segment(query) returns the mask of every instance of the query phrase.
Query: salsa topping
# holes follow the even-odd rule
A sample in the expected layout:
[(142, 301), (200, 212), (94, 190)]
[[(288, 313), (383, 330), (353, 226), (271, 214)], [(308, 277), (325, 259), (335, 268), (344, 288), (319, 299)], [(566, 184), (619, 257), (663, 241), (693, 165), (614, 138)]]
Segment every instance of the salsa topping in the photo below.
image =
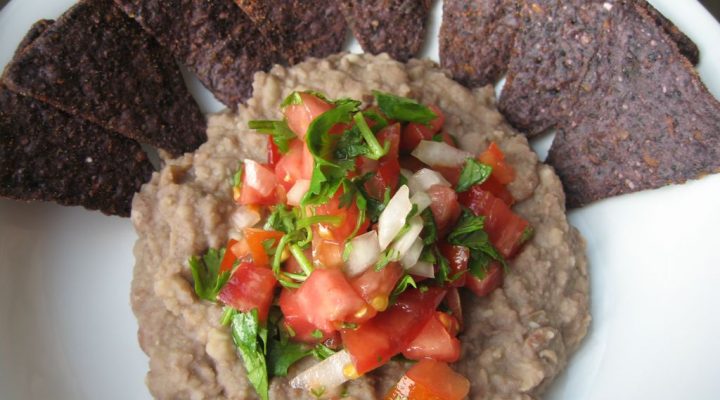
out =
[[(291, 365), (310, 355), (321, 361), (293, 378), (290, 384), (321, 397), (331, 394), (343, 383), (382, 366), (395, 357), (418, 360), (386, 398), (420, 399), (431, 394), (441, 400), (461, 399), (468, 393), (470, 383), (447, 366), (461, 357), (462, 309), (458, 289), (466, 287), (478, 296), (486, 296), (501, 285), (508, 263), (533, 233), (529, 223), (510, 209), (514, 201), (506, 186), (514, 180), (514, 171), (494, 142), (478, 158), (456, 147), (453, 138), (443, 128), (445, 118), (440, 108), (374, 90), (375, 106), (365, 107), (355, 99), (332, 100), (317, 92), (293, 92), (282, 104), (284, 119), (279, 121), (250, 121), (249, 127), (268, 135), (268, 163), (244, 160), (232, 178), (231, 189), (238, 208), (231, 218), (240, 235), (221, 249), (209, 249), (201, 259), (194, 256), (189, 261), (198, 297), (227, 306), (221, 323), (231, 326), (232, 336), (247, 369), (249, 379), (262, 399), (267, 399), (269, 378), (287, 375)], [(451, 387), (438, 382), (438, 375), (458, 384)], [(265, 224), (257, 227), (264, 215)]]

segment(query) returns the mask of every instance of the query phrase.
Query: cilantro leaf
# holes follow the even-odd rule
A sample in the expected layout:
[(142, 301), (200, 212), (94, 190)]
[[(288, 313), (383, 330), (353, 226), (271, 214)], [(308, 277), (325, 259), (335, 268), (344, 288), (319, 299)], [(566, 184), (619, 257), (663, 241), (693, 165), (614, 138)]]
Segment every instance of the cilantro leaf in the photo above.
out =
[(267, 342), (267, 329), (260, 326), (257, 309), (253, 309), (251, 312), (241, 313), (237, 313), (232, 320), (232, 334), (233, 340), (244, 362), (249, 380), (262, 400), (268, 400), (269, 396), (269, 381), (268, 372), (264, 349)]
[(396, 285), (394, 289), (391, 294), (391, 303), (394, 303), (394, 299), (395, 299), (406, 290), (410, 287), (417, 288), (417, 284), (412, 276), (408, 274), (405, 274)]
[(225, 253), (225, 247), (218, 249), (209, 249), (201, 260), (194, 256), (190, 256), (189, 263), (194, 282), (195, 291), (199, 298), (210, 301), (215, 302), (218, 293), (229, 279), (232, 271), (226, 271), (220, 274), (220, 266)]
[(426, 208), (421, 214), (423, 221), (424, 225), (421, 233), (423, 240), (423, 245), (429, 245), (435, 243), (437, 239), (437, 228), (435, 222), (434, 217), (430, 208)]
[(471, 158), (468, 157), (460, 175), (456, 189), (457, 192), (464, 192), (471, 188), (474, 184), (480, 184), (486, 181), (490, 176), (493, 168), (488, 165), (479, 162)]
[(348, 101), (339, 105), (334, 108), (323, 113), (314, 119), (308, 128), (305, 139), (309, 150), (317, 162), (322, 163), (329, 163), (329, 159), (334, 145), (338, 135), (330, 135), (329, 132), (332, 127), (340, 123), (350, 123), (352, 120), (352, 114), (357, 111), (361, 103), (358, 101)]
[(288, 370), (294, 363), (311, 354), (311, 350), (308, 349), (306, 345), (286, 340), (278, 340), (271, 343), (270, 349), (267, 358), (269, 369), (273, 376), (285, 376), (288, 374)]
[(336, 353), (336, 351), (331, 349), (328, 347), (320, 343), (315, 346), (310, 353), (313, 356), (321, 361), (328, 358), (334, 354)]
[(390, 119), (400, 121), (421, 123), (426, 125), (438, 116), (427, 107), (416, 102), (408, 98), (392, 95), (393, 94), (377, 91), (373, 91), (377, 103), (382, 112)]
[(475, 215), (467, 209), (464, 209), (458, 223), (447, 238), (448, 243), (455, 245), (464, 246), (470, 249), (470, 258), (469, 263), (471, 272), (475, 275), (479, 277), (480, 271), (492, 260), (499, 261), (504, 267), (508, 267), (504, 259), (491, 243), (488, 235), (484, 230), (484, 217)]
[(265, 230), (271, 230), (280, 231), (287, 234), (296, 230), (296, 224), (298, 217), (294, 209), (287, 207), (282, 203), (271, 208), (271, 212), (264, 226)]
[(337, 143), (335, 151), (335, 157), (339, 160), (347, 160), (367, 154), (370, 151), (364, 140), (362, 135), (357, 127), (353, 127), (353, 128), (346, 130), (341, 136)]
[(288, 126), (285, 120), (276, 121), (268, 120), (254, 120), (248, 122), (248, 127), (257, 131), (260, 133), (270, 135), (282, 154), (289, 152), (289, 142), (296, 137), (296, 136)]

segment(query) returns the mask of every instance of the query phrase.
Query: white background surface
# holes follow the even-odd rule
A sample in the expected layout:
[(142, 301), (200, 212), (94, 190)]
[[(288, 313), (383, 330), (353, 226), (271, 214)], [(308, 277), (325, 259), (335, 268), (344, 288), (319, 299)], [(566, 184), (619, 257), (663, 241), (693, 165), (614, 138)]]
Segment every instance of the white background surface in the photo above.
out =
[[(669, 399), (720, 400), (720, 176), (715, 175), (687, 184), (608, 199), (570, 213), (571, 222), (587, 237), (591, 273), (593, 325), (580, 351), (572, 358), (570, 367), (553, 386), (547, 398), (555, 400), (646, 399)], [(129, 220), (51, 204), (23, 204), (0, 199), (0, 398), (4, 400), (29, 399), (149, 399), (144, 383), (147, 361), (136, 341), (137, 326), (129, 305), (129, 288), (133, 263), (132, 248), (136, 236)], [(655, 6), (667, 15), (697, 43), (701, 50), (700, 74), (716, 97), (720, 96), (720, 51), (720, 25), (694, 0), (653, 0)], [(74, 2), (70, 0), (14, 0), (0, 12), (0, 66), (4, 66), (27, 29), (38, 18), (55, 18)], [(437, 34), (440, 22), (440, 3), (435, 6), (424, 55), (437, 60)], [(189, 83), (205, 111), (218, 110), (220, 106), (194, 80)], [(550, 144), (547, 138), (532, 144), (542, 155)], [(356, 43), (351, 40), (349, 50), (360, 51)]]

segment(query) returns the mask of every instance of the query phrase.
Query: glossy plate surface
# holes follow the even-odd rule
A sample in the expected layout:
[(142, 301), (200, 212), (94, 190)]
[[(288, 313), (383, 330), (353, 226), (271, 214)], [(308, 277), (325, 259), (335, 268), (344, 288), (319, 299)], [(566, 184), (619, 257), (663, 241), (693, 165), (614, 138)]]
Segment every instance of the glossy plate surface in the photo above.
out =
[[(593, 322), (589, 336), (546, 398), (554, 400), (646, 399), (665, 400), (685, 399), (710, 400), (720, 399), (720, 243), (720, 174), (687, 184), (613, 198), (570, 213), (570, 219), (587, 239), (591, 273)], [(135, 234), (129, 220), (51, 204), (23, 204), (0, 199), (0, 398), (7, 400), (34, 399), (150, 399), (143, 381), (148, 361), (136, 342), (137, 325), (128, 304)], [(694, 0), (656, 0), (651, 2), (697, 42), (701, 50), (700, 74), (715, 96), (720, 98), (720, 51), (720, 25)], [(28, 27), (38, 18), (56, 18), (74, 2), (70, 0), (13, 0), (0, 11), (0, 66), (5, 66)], [(436, 3), (424, 56), (437, 60), (437, 34), (440, 24), (441, 4)], [(219, 110), (221, 106), (188, 75), (191, 88), (206, 112)], [(540, 155), (547, 152), (549, 137), (532, 143)], [(356, 42), (349, 40), (348, 50), (360, 51)]]

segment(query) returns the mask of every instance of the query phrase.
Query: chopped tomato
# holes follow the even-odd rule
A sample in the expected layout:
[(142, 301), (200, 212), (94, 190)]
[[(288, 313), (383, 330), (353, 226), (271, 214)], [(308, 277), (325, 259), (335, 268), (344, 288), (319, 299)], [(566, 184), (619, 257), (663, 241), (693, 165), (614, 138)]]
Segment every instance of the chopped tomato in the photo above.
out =
[(318, 343), (326, 340), (335, 338), (339, 341), (338, 334), (334, 329), (326, 332), (318, 328), (307, 319), (296, 298), (297, 294), (297, 290), (284, 288), (281, 293), (279, 303), (284, 317), (283, 323), (293, 340), (306, 343)]
[(392, 159), (397, 160), (399, 154), (399, 150), (401, 135), (401, 127), (400, 123), (396, 123), (383, 128), (377, 135), (377, 139), (380, 145), (384, 147), (389, 141), (389, 150), (387, 154), (383, 156), (381, 160), (387, 160)]
[(451, 362), (457, 361), (460, 357), (460, 341), (451, 334), (448, 328), (443, 322), (444, 320), (448, 324), (450, 329), (454, 329), (453, 325), (452, 317), (446, 314), (437, 311), (424, 326), (418, 335), (407, 347), (403, 352), (404, 357), (413, 360), (419, 360), (427, 358), (438, 361)]
[(230, 271), (234, 265), (238, 258), (232, 251), (233, 246), (239, 242), (234, 239), (229, 239), (228, 244), (227, 242), (225, 253), (223, 258), (221, 262), (219, 271), (220, 273)]
[(445, 294), (445, 290), (436, 287), (432, 287), (423, 292), (416, 289), (410, 289), (401, 294), (396, 303), (383, 312), (361, 325), (356, 329), (341, 329), (343, 343), (350, 354), (358, 374), (362, 374), (383, 365), (406, 348), (411, 341), (416, 337), (433, 314)]
[(456, 287), (460, 287), (464, 286), (467, 278), (467, 273), (469, 257), (470, 253), (468, 248), (463, 246), (450, 245), (450, 244), (444, 242), (439, 244), (439, 249), (443, 256), (449, 261), (450, 273), (449, 278), (454, 279), (451, 283), (451, 286)]
[[(322, 331), (331, 332), (342, 322), (361, 319), (367, 312), (367, 306), (364, 300), (357, 294), (341, 271), (337, 269), (315, 269), (306, 281), (302, 284), (293, 297), (299, 310), (303, 313), (307, 321)], [(283, 309), (284, 315), (288, 316)]]
[(486, 181), (479, 185), (474, 185), (479, 187), (481, 189), (487, 191), (491, 193), (496, 197), (500, 199), (509, 206), (512, 206), (516, 200), (514, 198), (505, 185), (499, 182), (495, 177), (491, 175)]
[(284, 187), (286, 192), (290, 190), (298, 179), (304, 179), (308, 180), (312, 178), (313, 163), (313, 159), (306, 145), (301, 141), (296, 139), (290, 142), (288, 153), (281, 157), (275, 167), (275, 174), (277, 182)]
[(424, 168), (428, 168), (428, 166), (424, 163), (413, 156), (409, 155), (404, 155), (399, 158), (399, 161), (401, 168), (408, 170), (414, 173)]
[(473, 291), (478, 297), (484, 297), (488, 295), (503, 284), (503, 270), (499, 263), (493, 261), (488, 267), (485, 277), (481, 279), (471, 274), (468, 278), (466, 285), (466, 287)]
[(270, 245), (277, 245), (277, 243), (282, 237), (284, 233), (277, 231), (270, 231), (254, 228), (246, 228), (243, 230), (250, 254), (255, 264), (259, 266), (270, 266), (270, 260), (266, 250), (265, 246)]
[(453, 167), (433, 166), (432, 169), (436, 171), (442, 175), (453, 187), (456, 187), (459, 181), (460, 176), (462, 171), (462, 167)]
[(443, 233), (454, 224), (461, 212), (460, 205), (457, 200), (457, 193), (451, 188), (443, 185), (437, 184), (430, 187), (427, 192), (431, 200), (430, 208), (434, 217), (438, 231)]
[(445, 298), (444, 299), (444, 303), (450, 311), (451, 315), (454, 317), (458, 324), (458, 329), (459, 331), (463, 329), (463, 318), (462, 305), (458, 288), (450, 288)]
[(411, 122), (407, 124), (403, 130), (400, 145), (400, 149), (405, 153), (409, 153), (413, 151), (422, 140), (431, 140), (435, 134), (441, 130), (445, 120), (445, 117), (441, 110), (435, 105), (430, 105), (429, 108), (438, 116), (427, 125)]
[(475, 187), (473, 189), (461, 194), (460, 198), (460, 202), (474, 213), (485, 217), (485, 224), (484, 229), (487, 232), (491, 242), (497, 249), (504, 258), (511, 258), (523, 244), (523, 237), (526, 230), (530, 226), (527, 221), (514, 213), (507, 204), (490, 193), (479, 188)]
[(316, 229), (314, 229), (315, 232), (313, 236), (312, 245), (312, 259), (316, 267), (325, 268), (333, 268), (337, 269), (341, 268), (344, 264), (342, 257), (344, 247), (342, 243), (334, 240), (325, 239), (321, 238)]
[(452, 370), (446, 363), (426, 359), (420, 361), (407, 371), (407, 372), (385, 397), (385, 400), (462, 400), (469, 394), (470, 384), (466, 378)]
[(260, 321), (265, 321), (274, 295), (274, 291), (277, 281), (272, 271), (268, 268), (258, 266), (252, 263), (242, 263), (235, 271), (218, 295), (218, 299), (225, 304), (234, 308), (242, 312), (247, 312), (257, 308)]
[(385, 311), (389, 303), (389, 297), (393, 290), (397, 282), (402, 276), (404, 272), (403, 268), (397, 263), (390, 263), (380, 271), (376, 271), (373, 267), (369, 268), (364, 272), (358, 276), (351, 279), (351, 284), (360, 296), (376, 311)]
[(400, 165), (397, 159), (381, 160), (380, 162), (377, 171), (365, 184), (365, 189), (370, 196), (378, 200), (383, 200), (385, 192), (389, 187), (390, 191), (390, 194), (394, 193), (398, 188), (400, 172)]
[(244, 260), (247, 258), (251, 257), (251, 253), (246, 239), (244, 238), (236, 243), (229, 247), (229, 248), (233, 254), (237, 259)]
[(511, 165), (506, 163), (504, 154), (496, 144), (495, 142), (491, 142), (488, 148), (478, 157), (479, 161), (492, 167), (492, 176), (496, 178), (501, 184), (508, 184), (514, 180), (515, 176), (515, 172)]
[[(334, 240), (338, 242), (344, 242), (356, 228), (360, 211), (354, 201), (348, 206), (341, 208), (339, 199), (342, 194), (342, 188), (327, 203), (320, 205), (315, 208), (316, 215), (328, 215), (341, 217), (339, 224), (321, 223), (317, 223), (318, 234), (324, 239)], [(369, 224), (367, 217), (357, 232), (364, 232)]]
[(306, 133), (308, 128), (314, 119), (325, 112), (335, 107), (334, 106), (312, 94), (306, 93), (299, 93), (301, 103), (286, 106), (283, 111), (289, 127), (299, 138), (303, 139)]
[(239, 200), (240, 204), (247, 205), (273, 205), (276, 201), (276, 196), (275, 192), (276, 180), (275, 176), (271, 170), (261, 164), (251, 160), (245, 160), (244, 164), (242, 192)]
[(277, 145), (276, 145), (272, 136), (268, 136), (267, 149), (268, 149), (267, 162), (270, 167), (274, 168), (277, 163), (282, 156)]

